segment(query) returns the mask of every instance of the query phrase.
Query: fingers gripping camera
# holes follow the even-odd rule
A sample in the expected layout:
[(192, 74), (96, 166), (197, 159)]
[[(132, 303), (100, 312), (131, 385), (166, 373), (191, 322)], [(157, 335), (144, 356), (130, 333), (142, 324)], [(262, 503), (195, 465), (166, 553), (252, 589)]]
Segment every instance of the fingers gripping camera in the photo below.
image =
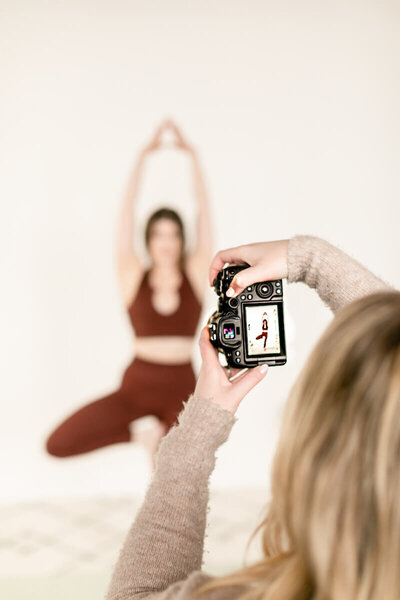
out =
[(208, 322), (211, 343), (225, 356), (228, 365), (236, 368), (255, 367), (260, 364), (265, 363), (272, 366), (284, 365), (286, 361), (286, 349), (283, 310), (283, 297), (282, 280), (259, 282), (247, 287), (242, 293), (233, 298), (226, 297), (226, 293), (234, 276), (247, 266), (228, 266), (220, 271), (214, 281), (214, 289), (218, 296), (218, 309), (210, 318)]

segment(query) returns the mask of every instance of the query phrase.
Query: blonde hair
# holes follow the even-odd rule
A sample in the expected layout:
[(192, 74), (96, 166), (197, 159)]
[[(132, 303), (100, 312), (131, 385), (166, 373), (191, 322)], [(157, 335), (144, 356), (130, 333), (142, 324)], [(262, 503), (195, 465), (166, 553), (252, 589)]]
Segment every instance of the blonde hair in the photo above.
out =
[(231, 574), (213, 579), (193, 591), (193, 598), (216, 589), (241, 586), (234, 597), (247, 600), (400, 600), (400, 291), (383, 291), (364, 297), (341, 309), (321, 337), (291, 390), (283, 418), (280, 438), (272, 467), (271, 500), (266, 509), (266, 515), (251, 536), (250, 542), (258, 531), (262, 531), (262, 559)]

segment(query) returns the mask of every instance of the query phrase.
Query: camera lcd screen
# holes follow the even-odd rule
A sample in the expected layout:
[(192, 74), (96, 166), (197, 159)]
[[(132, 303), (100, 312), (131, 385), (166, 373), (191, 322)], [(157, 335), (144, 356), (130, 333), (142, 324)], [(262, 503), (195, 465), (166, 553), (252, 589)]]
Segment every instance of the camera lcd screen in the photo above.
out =
[(247, 305), (244, 307), (245, 311), (246, 337), (247, 351), (248, 356), (260, 356), (274, 354), (281, 354), (281, 348), (278, 304), (269, 304), (267, 305)]
[(228, 323), (224, 325), (223, 330), (223, 337), (228, 340), (231, 339), (235, 339), (235, 328), (233, 323)]

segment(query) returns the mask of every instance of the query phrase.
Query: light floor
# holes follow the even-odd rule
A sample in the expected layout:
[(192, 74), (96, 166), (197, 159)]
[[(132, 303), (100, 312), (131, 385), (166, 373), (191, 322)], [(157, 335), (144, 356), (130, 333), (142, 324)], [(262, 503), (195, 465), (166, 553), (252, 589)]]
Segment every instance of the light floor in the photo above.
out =
[[(49, 598), (87, 600), (103, 598), (113, 567), (126, 534), (142, 502), (142, 498), (125, 497), (115, 498), (100, 497), (66, 501), (36, 502), (0, 506), (0, 598), (7, 600), (51, 600)], [(221, 574), (242, 566), (246, 545), (252, 532), (261, 519), (266, 500), (264, 490), (249, 490), (215, 491), (211, 490), (203, 569), (212, 574)], [(259, 554), (259, 536), (248, 551), (246, 562), (252, 562)]]

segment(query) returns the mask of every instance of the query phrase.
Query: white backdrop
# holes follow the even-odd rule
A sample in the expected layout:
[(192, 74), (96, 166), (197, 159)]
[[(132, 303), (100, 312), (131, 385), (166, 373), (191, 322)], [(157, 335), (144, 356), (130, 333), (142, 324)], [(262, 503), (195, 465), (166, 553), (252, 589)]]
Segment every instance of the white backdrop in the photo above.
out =
[[(285, 238), (301, 232), (318, 235), (341, 247), (386, 280), (399, 287), (399, 138), (400, 74), (398, 70), (400, 9), (396, 1), (315, 0), (271, 1), (97, 0), (43, 1), (2, 0), (0, 7), (1, 92), (0, 97), (0, 187), (1, 345), (0, 500), (143, 492), (151, 469), (145, 451), (135, 444), (116, 445), (76, 458), (59, 460), (46, 455), (43, 442), (51, 429), (74, 409), (118, 387), (122, 371), (133, 355), (134, 340), (120, 299), (113, 260), (115, 226), (122, 193), (133, 160), (162, 118), (173, 117), (198, 150), (207, 180), (215, 225), (216, 249), (245, 242)], [(289, 344), (288, 366), (270, 369), (267, 379), (242, 403), (229, 442), (221, 448), (212, 484), (219, 487), (266, 486), (284, 400), (309, 351), (332, 316), (313, 291), (299, 284), (285, 287)], [(192, 232), (193, 198), (186, 157), (168, 149), (149, 161), (140, 198), (138, 236), (147, 213), (164, 202), (181, 210)], [(210, 289), (204, 322), (216, 301)]]

